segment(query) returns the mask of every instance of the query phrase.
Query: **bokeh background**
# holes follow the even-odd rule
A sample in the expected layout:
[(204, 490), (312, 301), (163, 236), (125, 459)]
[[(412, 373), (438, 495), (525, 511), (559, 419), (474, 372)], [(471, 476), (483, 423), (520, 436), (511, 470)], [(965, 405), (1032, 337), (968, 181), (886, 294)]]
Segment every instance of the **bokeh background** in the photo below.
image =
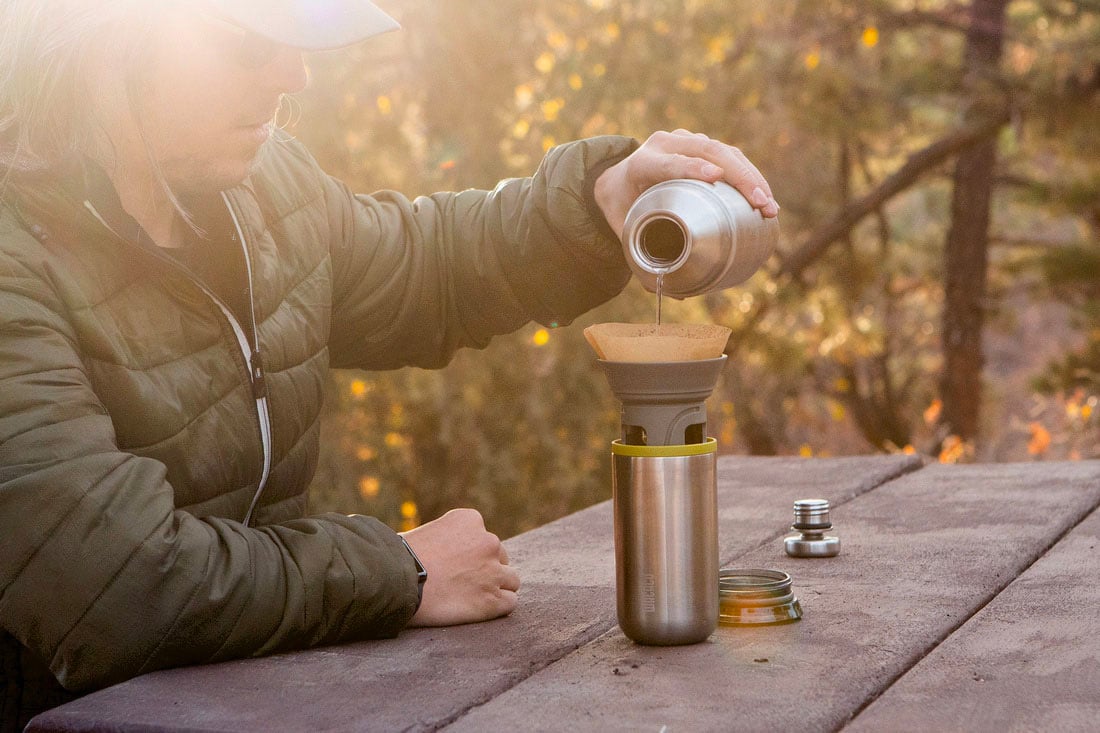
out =
[[(943, 462), (1069, 460), (1100, 458), (1100, 2), (1094, 0), (770, 0), (764, 3), (741, 0), (379, 0), (404, 29), (347, 50), (310, 57), (311, 87), (298, 96), (287, 127), (310, 147), (328, 171), (362, 192), (393, 188), (408, 195), (493, 186), (501, 178), (531, 174), (549, 146), (580, 137), (611, 133), (644, 138), (657, 129), (689, 128), (740, 146), (767, 176), (783, 209), (780, 253), (745, 286), (664, 306), (667, 321), (722, 323), (732, 328), (729, 364), (710, 402), (709, 430), (725, 454), (816, 456), (912, 451)], [(406, 530), (459, 505), (481, 509), (490, 529), (506, 537), (611, 496), (608, 442), (618, 434), (618, 408), (580, 331), (591, 322), (653, 320), (656, 299), (633, 282), (619, 298), (570, 325), (550, 330), (532, 325), (479, 351), (464, 350), (442, 371), (334, 372), (323, 424), (324, 451), (313, 487), (312, 510), (368, 513)]]

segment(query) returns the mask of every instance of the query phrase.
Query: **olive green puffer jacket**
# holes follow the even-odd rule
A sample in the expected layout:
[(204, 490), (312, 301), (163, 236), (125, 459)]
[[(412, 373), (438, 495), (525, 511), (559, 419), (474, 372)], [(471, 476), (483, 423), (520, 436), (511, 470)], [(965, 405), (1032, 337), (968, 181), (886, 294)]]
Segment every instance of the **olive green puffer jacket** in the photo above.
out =
[[(372, 518), (331, 514), (302, 518), (318, 451), (318, 423), (327, 368), (441, 367), (462, 346), (478, 346), (529, 321), (565, 323), (620, 291), (629, 277), (619, 245), (595, 219), (583, 186), (594, 168), (630, 153), (634, 141), (606, 136), (552, 149), (533, 178), (505, 180), (495, 190), (440, 194), (411, 201), (393, 192), (357, 197), (325, 174), (297, 143), (269, 143), (253, 176), (224, 195), (247, 248), (260, 358), (250, 359), (251, 323), (239, 324), (195, 281), (165, 257), (119, 239), (81, 201), (55, 189), (9, 193), (0, 215), (0, 627), (45, 662), (65, 688), (92, 689), (155, 669), (398, 633), (418, 603), (414, 564), (395, 533)], [(244, 521), (262, 483), (251, 526)]]

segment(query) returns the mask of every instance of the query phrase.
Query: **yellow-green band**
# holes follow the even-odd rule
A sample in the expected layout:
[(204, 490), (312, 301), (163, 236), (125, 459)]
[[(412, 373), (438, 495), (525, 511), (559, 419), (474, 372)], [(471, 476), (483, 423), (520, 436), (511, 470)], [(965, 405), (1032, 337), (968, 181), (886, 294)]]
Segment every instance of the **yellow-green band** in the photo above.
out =
[(652, 446), (623, 444), (620, 440), (612, 441), (612, 454), (633, 457), (670, 457), (700, 455), (717, 452), (717, 440), (712, 437), (706, 439), (704, 443), (679, 445), (656, 445)]

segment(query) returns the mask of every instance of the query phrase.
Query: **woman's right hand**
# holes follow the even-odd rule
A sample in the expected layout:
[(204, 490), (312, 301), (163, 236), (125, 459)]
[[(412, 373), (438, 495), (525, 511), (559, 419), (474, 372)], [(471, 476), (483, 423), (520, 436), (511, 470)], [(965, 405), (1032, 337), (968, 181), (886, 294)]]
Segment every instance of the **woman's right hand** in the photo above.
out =
[(452, 510), (441, 517), (402, 534), (428, 573), (420, 605), (409, 626), (445, 626), (483, 621), (509, 614), (515, 609), (517, 601), (516, 593), (520, 584), (518, 573), (508, 565), (507, 553), (498, 537), (486, 530), (482, 516), (477, 510), (465, 508)]

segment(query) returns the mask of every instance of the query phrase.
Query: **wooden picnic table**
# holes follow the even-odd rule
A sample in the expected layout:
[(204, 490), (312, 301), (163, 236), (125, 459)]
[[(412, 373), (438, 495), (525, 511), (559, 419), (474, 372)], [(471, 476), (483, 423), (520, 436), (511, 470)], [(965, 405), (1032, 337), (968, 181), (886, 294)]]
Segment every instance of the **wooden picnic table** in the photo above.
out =
[[(705, 643), (680, 647), (643, 647), (626, 639), (616, 624), (611, 504), (600, 504), (506, 541), (506, 547), (524, 582), (517, 611), (507, 618), (469, 626), (404, 631), (398, 638), (148, 674), (37, 716), (29, 731), (584, 731), (892, 731), (896, 730), (1061, 731), (1100, 730), (1100, 462), (957, 465), (926, 465), (912, 455), (824, 459), (726, 457), (719, 460), (720, 556), (723, 565), (788, 571), (804, 612), (801, 621), (778, 626), (720, 627)], [(783, 550), (794, 499), (827, 498), (843, 549), (835, 559), (792, 559)]]

